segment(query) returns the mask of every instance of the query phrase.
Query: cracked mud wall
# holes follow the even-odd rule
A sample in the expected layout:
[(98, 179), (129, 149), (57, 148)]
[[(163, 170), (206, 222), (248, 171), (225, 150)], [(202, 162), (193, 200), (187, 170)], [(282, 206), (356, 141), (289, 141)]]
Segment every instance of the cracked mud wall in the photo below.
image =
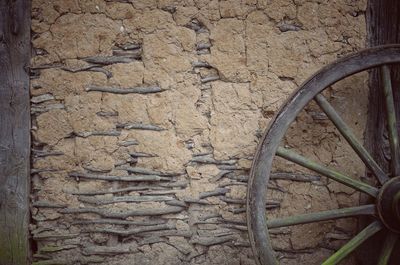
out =
[[(34, 261), (43, 264), (254, 264), (246, 232), (245, 207), (246, 182), (257, 143), (270, 120), (290, 93), (315, 71), (343, 55), (365, 46), (365, 1), (288, 1), (172, 1), (123, 1), (119, 0), (64, 1), (34, 0), (32, 9), (33, 57), (31, 64), (32, 158), (32, 218), (31, 231), (34, 243)], [(283, 215), (357, 204), (358, 194), (284, 162), (277, 160), (277, 195), (267, 205), (273, 214)], [(318, 161), (361, 175), (363, 170), (333, 127), (316, 107), (311, 104), (292, 127), (285, 144), (295, 147)], [(274, 244), (284, 264), (317, 264), (343, 242), (354, 228), (354, 223), (343, 221), (320, 227), (313, 225), (306, 227), (279, 231)], [(360, 94), (365, 95), (365, 76), (359, 76), (328, 90), (328, 96), (361, 138), (367, 102), (358, 98)], [(285, 179), (289, 171), (301, 172), (301, 176), (295, 182)]]

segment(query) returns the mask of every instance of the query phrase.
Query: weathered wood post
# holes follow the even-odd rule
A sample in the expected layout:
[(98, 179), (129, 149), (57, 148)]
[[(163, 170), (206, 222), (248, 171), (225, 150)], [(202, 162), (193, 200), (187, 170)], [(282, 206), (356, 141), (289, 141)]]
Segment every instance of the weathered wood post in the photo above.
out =
[(29, 264), (29, 245), (28, 241), (29, 207), (30, 138), (29, 85), (30, 36), (30, 0), (0, 0), (0, 265)]
[[(368, 0), (367, 16), (368, 44), (370, 47), (379, 45), (388, 44), (400, 43), (400, 1), (394, 0)], [(383, 168), (388, 168), (388, 152), (383, 149), (382, 146), (388, 146), (387, 142), (386, 127), (386, 119), (382, 119), (382, 115), (386, 112), (384, 103), (383, 90), (380, 78), (378, 71), (373, 71), (370, 76), (370, 84), (369, 105), (368, 122), (365, 137), (366, 144), (372, 155)], [(392, 75), (392, 83), (394, 95), (395, 105), (399, 106), (396, 110), (396, 116), (399, 125), (400, 117), (400, 90), (398, 88), (400, 84), (400, 72), (398, 67), (391, 67)]]
[[(379, 69), (370, 72), (369, 89), (369, 103), (367, 124), (365, 134), (365, 145), (374, 158), (386, 172), (390, 172), (389, 166), (390, 156), (390, 150), (388, 140), (387, 127), (385, 115), (386, 115), (384, 95)], [(379, 45), (400, 43), (400, 1), (396, 0), (368, 0), (368, 4), (366, 16), (367, 22), (367, 45), (371, 47)], [(376, 264), (383, 242), (383, 233), (376, 234), (376, 238), (367, 242), (360, 251), (359, 257), (361, 264)], [(392, 83), (396, 112), (397, 125), (399, 126), (400, 118), (400, 68), (392, 66), (391, 71)], [(397, 264), (400, 257), (400, 252), (394, 249), (390, 264)], [(395, 248), (399, 249), (399, 245)], [(366, 201), (366, 198), (361, 199)]]

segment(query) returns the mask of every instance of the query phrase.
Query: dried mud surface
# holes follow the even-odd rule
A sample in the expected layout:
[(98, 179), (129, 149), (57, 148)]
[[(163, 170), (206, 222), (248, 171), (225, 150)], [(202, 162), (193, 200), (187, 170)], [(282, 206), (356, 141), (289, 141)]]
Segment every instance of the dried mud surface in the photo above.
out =
[[(32, 158), (32, 215), (31, 232), (35, 247), (33, 264), (161, 264), (255, 264), (246, 234), (245, 211), (246, 182), (255, 148), (268, 123), (289, 94), (314, 72), (343, 55), (363, 48), (365, 41), (365, 1), (260, 0), (220, 1), (160, 0), (156, 1), (102, 0), (78, 1), (34, 0), (32, 9), (33, 55), (31, 64)], [(357, 205), (359, 194), (341, 185), (325, 179), (285, 161), (277, 159), (273, 171), (286, 175), (296, 172), (307, 181), (274, 180), (269, 199), (273, 200), (269, 216), (273, 217)], [(341, 136), (316, 105), (311, 103), (299, 116), (289, 130), (284, 144), (317, 161), (357, 177), (363, 174), (363, 166)], [(355, 221), (341, 220), (284, 229), (273, 234), (273, 244), (283, 264), (319, 264), (355, 232)], [(361, 74), (328, 89), (325, 94), (361, 139), (367, 105), (366, 75)]]

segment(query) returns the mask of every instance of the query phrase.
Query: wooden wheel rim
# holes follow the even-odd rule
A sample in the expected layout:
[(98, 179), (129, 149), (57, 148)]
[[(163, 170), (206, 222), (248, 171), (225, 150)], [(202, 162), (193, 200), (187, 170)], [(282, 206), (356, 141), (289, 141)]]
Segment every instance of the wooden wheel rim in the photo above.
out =
[(247, 201), (247, 223), (250, 242), (257, 264), (262, 265), (268, 265), (279, 264), (276, 258), (270, 242), (266, 220), (266, 212), (264, 202), (264, 197), (267, 190), (267, 186), (270, 176), (270, 171), (271, 165), (279, 144), (286, 132), (289, 126), (298, 114), (315, 96), (328, 87), (337, 82), (351, 75), (382, 65), (400, 62), (400, 45), (385, 45), (363, 50), (340, 59), (329, 65), (323, 68), (315, 74), (296, 90), (281, 108), (270, 123), (259, 144), (252, 165), (248, 184)]

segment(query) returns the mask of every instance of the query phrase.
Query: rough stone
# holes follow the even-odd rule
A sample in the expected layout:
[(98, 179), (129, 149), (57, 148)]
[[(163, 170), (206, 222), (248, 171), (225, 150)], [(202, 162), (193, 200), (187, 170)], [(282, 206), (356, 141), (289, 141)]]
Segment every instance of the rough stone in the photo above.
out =
[(214, 103), (215, 108), (211, 115), (211, 129), (210, 134), (212, 146), (214, 147), (215, 155), (216, 159), (228, 159), (232, 157), (240, 157), (250, 155), (255, 146), (254, 135), (258, 128), (258, 122), (260, 118), (260, 114), (252, 102), (252, 97), (250, 93), (248, 84), (232, 84), (221, 82), (217, 82), (212, 87), (214, 98)]
[(112, 86), (122, 87), (125, 88), (141, 86), (143, 85), (144, 73), (145, 70), (142, 62), (134, 62), (130, 63), (124, 63), (114, 64), (104, 68), (111, 72), (112, 76), (109, 80), (109, 85)]
[(243, 33), (245, 29), (243, 21), (232, 18), (224, 19), (217, 22), (215, 28), (211, 31), (210, 38), (212, 43), (211, 52), (211, 56), (208, 63), (217, 68), (223, 80), (233, 82), (244, 82), (248, 81), (249, 77), (246, 54), (245, 41), (243, 37)]
[(112, 47), (113, 41), (120, 29), (120, 23), (114, 21), (101, 14), (97, 15), (87, 14), (80, 15), (76, 14), (68, 13), (57, 19), (57, 23), (53, 24), (50, 28), (51, 36), (52, 38), (50, 42), (48, 39), (36, 39), (33, 43), (35, 47), (44, 49), (51, 54), (55, 54), (60, 58), (79, 58), (91, 56), (102, 53), (106, 53)]
[(100, 112), (102, 107), (102, 95), (99, 93), (95, 93), (91, 94), (72, 96), (67, 96), (65, 99), (65, 106), (68, 113), (68, 121), (75, 133), (82, 133), (94, 131), (109, 131), (114, 129), (115, 125), (99, 116), (96, 113)]
[(73, 132), (73, 128), (68, 122), (65, 110), (53, 110), (42, 114), (37, 117), (37, 123), (38, 127), (37, 136), (38, 140), (47, 144), (51, 145), (55, 144), (62, 139), (69, 136)]
[(80, 94), (84, 93), (85, 89), (90, 85), (101, 85), (105, 83), (106, 79), (104, 75), (100, 73), (88, 72), (84, 72), (72, 73), (59, 69), (46, 69), (41, 71), (41, 75), (40, 78), (32, 81), (32, 86), (41, 87), (38, 89), (31, 89), (32, 95), (38, 95), (46, 93), (50, 93), (57, 99), (61, 100), (68, 96)]

